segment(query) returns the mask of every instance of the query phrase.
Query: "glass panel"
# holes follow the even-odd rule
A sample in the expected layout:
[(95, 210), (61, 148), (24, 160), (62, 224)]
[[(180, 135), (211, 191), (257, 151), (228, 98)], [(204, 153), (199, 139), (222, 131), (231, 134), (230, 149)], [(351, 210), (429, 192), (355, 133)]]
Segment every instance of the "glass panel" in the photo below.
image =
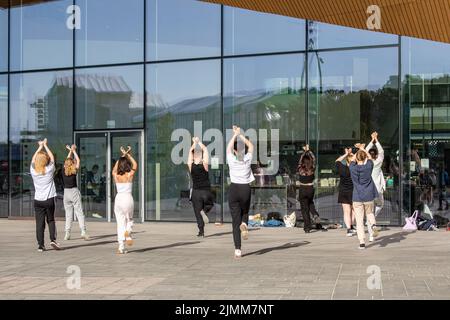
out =
[(143, 128), (143, 86), (143, 66), (137, 66), (132, 66), (84, 69), (76, 70), (76, 128), (81, 130), (98, 129)]
[[(195, 221), (194, 213), (189, 199), (190, 177), (186, 164), (187, 154), (191, 144), (191, 138), (194, 134), (200, 137), (206, 145), (215, 143), (216, 149), (209, 145), (211, 158), (218, 158), (219, 163), (223, 146), (220, 142), (221, 137), (220, 72), (220, 61), (216, 60), (172, 63), (148, 65), (147, 74), (148, 109), (147, 124), (147, 146), (146, 197), (147, 205), (146, 220), (178, 220)], [(221, 164), (216, 168), (210, 167), (209, 171), (211, 184), (216, 197), (216, 221), (222, 221), (221, 210)], [(179, 153), (179, 147), (184, 147), (184, 152)], [(215, 219), (212, 212), (211, 220)]]
[(383, 209), (377, 218), (379, 224), (400, 224), (399, 205), (399, 174), (398, 170), (399, 136), (398, 81), (398, 50), (394, 48), (328, 52), (311, 54), (310, 66), (309, 127), (311, 148), (317, 155), (318, 161), (316, 197), (316, 206), (322, 218), (343, 224), (343, 215), (341, 206), (337, 202), (339, 181), (335, 166), (335, 160), (342, 154), (345, 147), (352, 147), (356, 143), (361, 142), (367, 145), (371, 140), (370, 136), (373, 131), (379, 132), (379, 140), (385, 152), (383, 171), (388, 186), (384, 196), (385, 201)]
[[(63, 167), (63, 162), (67, 155), (65, 144), (72, 144), (72, 106), (73, 90), (70, 82), (71, 72), (43, 72), (39, 73), (12, 74), (10, 80), (10, 106), (11, 110), (10, 117), (11, 161), (11, 172), (12, 176), (11, 183), (12, 196), (11, 201), (11, 214), (19, 216), (34, 216), (33, 208), (34, 188), (30, 174), (30, 162), (37, 146), (37, 141), (44, 138), (48, 139), (49, 145), (56, 157), (57, 172)], [(61, 179), (55, 179), (58, 196), (56, 211), (56, 216), (64, 217), (63, 200), (63, 187)]]
[[(140, 199), (140, 189), (142, 185), (139, 179), (141, 175), (140, 169), (141, 167), (140, 161), (141, 151), (141, 142), (140, 144), (141, 137), (140, 133), (136, 134), (132, 133), (127, 134), (119, 133), (111, 134), (111, 149), (112, 155), (111, 159), (112, 171), (113, 166), (118, 159), (121, 155), (120, 148), (122, 146), (126, 147), (129, 146), (132, 148), (132, 153), (133, 157), (138, 163), (139, 168), (136, 173), (134, 178), (133, 189), (132, 193), (134, 201), (134, 218), (136, 223), (139, 217), (140, 219)], [(117, 193), (116, 185), (113, 182), (111, 185), (111, 200), (112, 204), (111, 207), (114, 211), (114, 200)], [(112, 212), (112, 218), (114, 218), (114, 212)], [(110, 181), (113, 181), (112, 177)]]
[(86, 217), (96, 219), (107, 219), (107, 133), (84, 135), (78, 135), (77, 145), (81, 164), (79, 179), (79, 183), (83, 206), (84, 213)]
[(375, 45), (398, 44), (398, 36), (396, 35), (366, 30), (358, 29), (335, 25), (313, 21), (309, 21), (308, 27), (309, 31), (309, 40), (308, 49), (315, 49), (334, 48), (343, 47), (368, 46)]
[(76, 4), (81, 8), (81, 29), (76, 30), (76, 66), (135, 62), (143, 61), (144, 48), (143, 50), (144, 27), (143, 0), (76, 0)]
[(305, 21), (299, 19), (247, 10), (231, 7), (224, 7), (224, 51), (225, 55), (230, 55), (260, 53), (269, 52), (298, 51), (305, 49)]
[(6, 75), (0, 75), (0, 217), (8, 217), (8, 173), (9, 169), (8, 156), (8, 98), (8, 79)]
[(221, 55), (221, 8), (219, 5), (204, 3), (192, 0), (149, 0), (147, 3), (147, 31), (148, 53), (147, 60), (156, 60), (190, 58), (217, 56)]
[(8, 69), (8, 10), (2, 7), (0, 7), (0, 72), (7, 71)]
[[(257, 147), (253, 159), (255, 172), (259, 177), (252, 187), (252, 205), (250, 214), (257, 213), (265, 214), (275, 211), (284, 214), (289, 210), (294, 210), (298, 208), (296, 183), (297, 179), (296, 170), (300, 150), (305, 141), (305, 85), (304, 54), (284, 55), (247, 58), (225, 59), (224, 64), (224, 128), (229, 129), (235, 124), (246, 130), (250, 138)], [(225, 190), (227, 193), (229, 182), (228, 166), (225, 166)], [(226, 195), (224, 201), (224, 210), (228, 215), (229, 211)], [(274, 196), (268, 197), (268, 193)]]
[(21, 5), (22, 1), (12, 0), (11, 17), (11, 70), (43, 69), (46, 68), (69, 67), (73, 65), (73, 30), (67, 27), (66, 21), (70, 18), (66, 11), (72, 4), (72, 0), (46, 1), (31, 5)]
[(450, 169), (450, 60), (450, 45), (446, 44), (413, 38), (402, 37), (402, 43), (403, 99), (405, 104), (404, 115), (404, 142), (405, 192), (405, 204), (406, 214), (410, 214), (417, 209), (424, 211), (426, 205), (434, 215), (449, 216), (449, 198), (448, 187), (450, 183), (448, 176)]

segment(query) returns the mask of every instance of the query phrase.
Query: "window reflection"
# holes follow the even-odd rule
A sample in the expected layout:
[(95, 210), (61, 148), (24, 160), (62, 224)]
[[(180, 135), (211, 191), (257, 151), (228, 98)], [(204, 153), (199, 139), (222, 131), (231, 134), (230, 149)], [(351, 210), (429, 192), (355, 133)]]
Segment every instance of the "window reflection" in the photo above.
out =
[(143, 33), (144, 20), (143, 7), (143, 0), (76, 0), (76, 3), (81, 9), (82, 22), (80, 30), (76, 30), (76, 65), (91, 65), (136, 62), (143, 61)]
[[(258, 154), (253, 155), (253, 168), (257, 179), (252, 188), (253, 194), (251, 212), (265, 214), (275, 211), (283, 214), (299, 208), (297, 200), (297, 179), (296, 168), (299, 157), (298, 153), (305, 141), (305, 102), (304, 55), (298, 54), (250, 58), (228, 59), (224, 62), (224, 129), (237, 125), (245, 130), (254, 129), (260, 134), (260, 129), (267, 131), (269, 141), (267, 145), (260, 143), (265, 140), (263, 136), (258, 137)], [(269, 139), (275, 130), (279, 130), (279, 144), (277, 151)], [(260, 156), (265, 150), (272, 159), (279, 158), (277, 166), (272, 166), (272, 162), (267, 161)], [(225, 178), (224, 185), (226, 192), (230, 181)], [(225, 165), (225, 177), (228, 177), (228, 167)], [(228, 204), (224, 202), (224, 208), (228, 214)]]
[(22, 6), (22, 1), (11, 0), (11, 46), (10, 50), (11, 56), (11, 70), (22, 70), (52, 68), (71, 67), (73, 60), (73, 33), (71, 29), (67, 28), (66, 23), (68, 16), (66, 12), (67, 8), (72, 4), (72, 0), (64, 0), (40, 2), (39, 4), (27, 5)]
[(305, 49), (305, 21), (303, 20), (277, 15), (263, 13), (231, 7), (224, 7), (224, 54), (228, 55), (247, 54), (269, 52), (300, 51)]
[(151, 0), (147, 2), (147, 32), (148, 36), (147, 60), (165, 60), (174, 59), (219, 56), (221, 52), (221, 9), (220, 5), (210, 4), (192, 0)]
[[(143, 66), (128, 66), (123, 67), (99, 68), (76, 70), (76, 76), (75, 80), (76, 86), (76, 128), (81, 130), (100, 129), (142, 128), (143, 124)], [(70, 76), (60, 81), (71, 81), (72, 77)]]
[(8, 88), (7, 75), (0, 75), (0, 217), (8, 217), (8, 171), (9, 167), (8, 160), (8, 126), (7, 122), (8, 116), (7, 110), (8, 96)]
[(0, 7), (0, 72), (7, 71), (8, 69), (8, 13), (7, 9)]
[[(342, 154), (345, 147), (352, 147), (356, 143), (360, 142), (368, 144), (370, 140), (370, 134), (374, 131), (378, 131), (380, 141), (385, 152), (383, 171), (385, 178), (389, 183), (384, 196), (386, 201), (383, 209), (377, 218), (379, 223), (400, 223), (399, 208), (399, 187), (398, 166), (399, 140), (398, 97), (398, 57), (396, 48), (329, 52), (317, 53), (311, 56), (309, 76), (309, 129), (311, 146), (317, 155), (318, 165), (318, 186), (316, 194), (317, 200), (316, 205), (321, 217), (337, 222), (342, 222), (342, 210), (337, 204), (337, 194), (339, 182), (335, 170), (335, 160)], [(382, 61), (378, 58), (383, 55)]]
[[(172, 149), (180, 142), (178, 134), (173, 138), (177, 141), (172, 141), (172, 134), (176, 129), (180, 129), (189, 134), (187, 143), (190, 148), (191, 138), (195, 134), (202, 138), (206, 145), (212, 143), (205, 134), (208, 129), (218, 129), (221, 133), (220, 82), (220, 61), (216, 60), (209, 61), (167, 63), (147, 66), (147, 90), (148, 94), (147, 105), (147, 148), (147, 209), (146, 218), (160, 220), (184, 220), (191, 221), (195, 218), (192, 206), (189, 201), (190, 177), (185, 161), (181, 164), (175, 164), (172, 159)], [(221, 221), (221, 191), (222, 185), (220, 166), (216, 168), (211, 167), (209, 171), (212, 188), (216, 198), (216, 221)], [(211, 158), (218, 156), (212, 152)], [(182, 154), (187, 159), (188, 154)], [(195, 129), (194, 122), (198, 122)]]
[[(58, 80), (71, 74), (68, 72), (43, 72), (41, 73), (13, 74), (10, 79), (11, 109), (15, 111), (10, 114), (11, 162), (11, 215), (24, 216), (33, 216), (33, 208), (34, 189), (30, 173), (31, 158), (37, 147), (37, 141), (44, 138), (48, 139), (50, 147), (55, 154), (57, 171), (62, 170), (63, 162), (67, 154), (65, 145), (72, 143), (72, 85)], [(63, 188), (61, 179), (55, 179), (58, 196), (56, 216), (64, 216), (64, 210), (62, 204)]]

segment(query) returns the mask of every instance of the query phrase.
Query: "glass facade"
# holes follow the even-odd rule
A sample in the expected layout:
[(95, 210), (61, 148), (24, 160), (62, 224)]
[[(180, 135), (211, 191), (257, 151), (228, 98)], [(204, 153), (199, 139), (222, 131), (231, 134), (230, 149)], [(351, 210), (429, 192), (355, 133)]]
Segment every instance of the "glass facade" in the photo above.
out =
[[(195, 221), (189, 197), (190, 181), (185, 158), (193, 135), (201, 137), (211, 152), (210, 178), (215, 196), (215, 221), (230, 221), (227, 202), (228, 168), (224, 163), (225, 144), (232, 124), (240, 125), (256, 146), (254, 167), (257, 179), (252, 187), (251, 213), (290, 212), (299, 210), (296, 166), (302, 145), (309, 142), (318, 159), (315, 201), (320, 214), (326, 221), (342, 223), (341, 207), (337, 203), (338, 176), (334, 167), (335, 160), (345, 148), (357, 142), (369, 142), (371, 132), (377, 130), (386, 154), (383, 169), (387, 182), (386, 201), (380, 217), (380, 224), (400, 225), (405, 214), (425, 203), (433, 210), (446, 209), (446, 183), (438, 182), (450, 169), (450, 45), (296, 19), (189, 0), (57, 0), (22, 6), (20, 1), (11, 0), (11, 9), (0, 7), (0, 217), (33, 217), (33, 188), (29, 173), (30, 159), (40, 138), (47, 137), (56, 154), (58, 169), (66, 155), (65, 144), (78, 143), (83, 162), (79, 181), (83, 196), (83, 204), (89, 218), (111, 221), (111, 204), (108, 199), (115, 195), (109, 174), (119, 144), (132, 144), (142, 165), (134, 193), (139, 202), (135, 215), (143, 220)], [(62, 201), (58, 201), (57, 216), (63, 216)], [(62, 196), (62, 186), (57, 179), (58, 198)]]

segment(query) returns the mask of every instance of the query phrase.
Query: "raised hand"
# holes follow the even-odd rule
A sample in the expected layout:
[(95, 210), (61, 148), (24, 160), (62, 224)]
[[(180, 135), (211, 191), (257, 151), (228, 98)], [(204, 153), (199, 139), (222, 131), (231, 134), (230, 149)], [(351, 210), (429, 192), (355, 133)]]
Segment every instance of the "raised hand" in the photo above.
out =
[(193, 140), (193, 141), (195, 144), (199, 144), (200, 140), (198, 137), (194, 137)]
[(126, 152), (123, 146), (122, 147), (121, 145), (120, 150), (122, 154), (122, 156), (125, 156), (126, 154)]
[(303, 149), (305, 152), (309, 151), (310, 149), (309, 148), (309, 144), (308, 144), (304, 146)]
[(233, 128), (234, 135), (236, 136), (240, 135), (240, 129), (239, 127), (234, 125)]
[(74, 144), (72, 144), (71, 149), (73, 151), (75, 151), (77, 148), (78, 147)]
[(48, 142), (47, 138), (46, 137), (43, 141), (43, 145), (46, 146)]
[(68, 145), (65, 146), (67, 150), (68, 149), (70, 151), (72, 151), (72, 147), (74, 146), (71, 147)]
[(38, 141), (38, 143), (39, 147), (43, 147), (44, 143), (43, 141)]

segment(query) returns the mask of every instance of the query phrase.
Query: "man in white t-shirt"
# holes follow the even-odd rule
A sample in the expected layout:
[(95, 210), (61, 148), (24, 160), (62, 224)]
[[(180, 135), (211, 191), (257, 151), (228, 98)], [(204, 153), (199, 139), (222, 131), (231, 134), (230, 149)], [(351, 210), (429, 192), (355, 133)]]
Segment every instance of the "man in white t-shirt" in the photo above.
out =
[[(239, 258), (242, 256), (241, 249), (241, 236), (245, 241), (248, 237), (248, 216), (250, 207), (251, 193), (250, 183), (255, 180), (251, 169), (251, 165), (254, 148), (253, 144), (242, 134), (239, 127), (233, 125), (233, 136), (227, 146), (227, 161), (229, 168), (231, 184), (228, 193), (228, 200), (230, 211), (232, 218), (233, 232), (233, 236), (235, 248), (235, 258)], [(238, 138), (242, 141), (245, 146), (241, 146), (238, 142)]]

